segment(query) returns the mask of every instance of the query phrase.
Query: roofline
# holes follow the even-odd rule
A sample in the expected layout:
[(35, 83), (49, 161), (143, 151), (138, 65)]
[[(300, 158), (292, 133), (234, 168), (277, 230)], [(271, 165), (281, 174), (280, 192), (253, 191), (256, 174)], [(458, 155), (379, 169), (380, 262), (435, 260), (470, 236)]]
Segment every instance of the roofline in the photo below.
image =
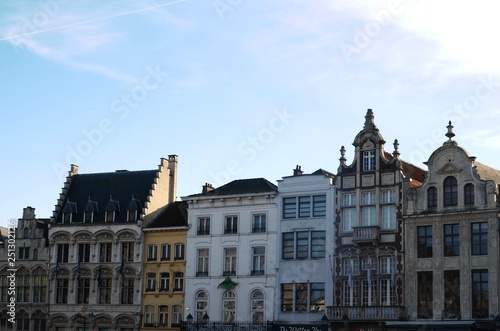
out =
[(163, 231), (167, 231), (184, 230), (188, 230), (189, 228), (189, 226), (177, 226), (173, 227), (169, 227), (151, 228), (143, 228), (143, 231), (148, 232)]
[(191, 200), (204, 200), (225, 199), (229, 199), (246, 197), (263, 196), (269, 196), (273, 195), (274, 196), (278, 195), (278, 190), (273, 190), (271, 191), (260, 192), (250, 193), (233, 194), (229, 195), (206, 195), (200, 194), (188, 196), (181, 197), (181, 198), (183, 202), (187, 202)]

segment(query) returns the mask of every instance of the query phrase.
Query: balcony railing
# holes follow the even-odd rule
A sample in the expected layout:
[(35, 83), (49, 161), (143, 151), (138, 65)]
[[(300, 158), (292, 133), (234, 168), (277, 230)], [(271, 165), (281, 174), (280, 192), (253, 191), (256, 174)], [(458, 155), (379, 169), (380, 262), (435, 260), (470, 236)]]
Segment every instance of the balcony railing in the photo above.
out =
[(350, 320), (398, 320), (402, 319), (406, 317), (406, 308), (402, 306), (338, 306), (334, 307), (327, 307), (327, 316), (329, 320), (336, 320), (340, 321), (345, 313)]
[(353, 235), (352, 242), (355, 243), (378, 243), (380, 240), (380, 227), (378, 226), (361, 226), (359, 227), (353, 227)]
[(186, 321), (182, 321), (180, 326), (182, 331), (250, 331), (268, 331), (273, 330), (273, 323), (271, 322), (256, 323), (248, 322), (235, 322), (231, 323), (227, 322), (215, 322), (209, 321), (205, 322), (199, 321), (198, 322), (192, 321), (190, 322)]

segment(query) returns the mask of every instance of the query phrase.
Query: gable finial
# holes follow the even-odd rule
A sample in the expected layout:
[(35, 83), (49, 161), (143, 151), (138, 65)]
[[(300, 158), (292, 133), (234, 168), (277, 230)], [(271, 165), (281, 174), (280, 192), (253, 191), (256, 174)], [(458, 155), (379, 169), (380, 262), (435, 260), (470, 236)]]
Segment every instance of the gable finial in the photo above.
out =
[(455, 135), (453, 131), (452, 131), (454, 127), (455, 126), (453, 126), (451, 121), (449, 121), (449, 123), (447, 127), (448, 130), (446, 134), (445, 135), (447, 138), (448, 136), (448, 142), (452, 142), (452, 139)]
[(344, 146), (341, 146), (340, 152), (341, 156), (339, 159), (340, 163), (341, 166), (345, 166), (347, 160), (345, 156), (346, 150)]
[(364, 129), (375, 128), (376, 128), (374, 121), (374, 117), (372, 109), (367, 109), (367, 112), (365, 116), (365, 120)]
[(399, 144), (398, 139), (395, 139), (393, 144), (394, 148), (394, 150), (393, 155), (395, 159), (399, 158), (400, 153), (398, 149), (399, 149)]

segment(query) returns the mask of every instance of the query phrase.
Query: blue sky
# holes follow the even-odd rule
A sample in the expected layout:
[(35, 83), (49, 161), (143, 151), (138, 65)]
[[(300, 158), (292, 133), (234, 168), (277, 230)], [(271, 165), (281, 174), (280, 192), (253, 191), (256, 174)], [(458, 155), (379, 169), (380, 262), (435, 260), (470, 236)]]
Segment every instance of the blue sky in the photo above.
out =
[(3, 1), (0, 5), (0, 54), (2, 61), (0, 80), (1, 138), (2, 161), (0, 165), (0, 225), (21, 217), (23, 207), (35, 207), (37, 217), (50, 217), (71, 163), (78, 163), (80, 173), (106, 172), (120, 169), (139, 170), (156, 168), (162, 158), (174, 153), (179, 156), (178, 197), (198, 193), (205, 182), (219, 186), (233, 179), (259, 177), (274, 181), (290, 174), (297, 164), (307, 173), (321, 168), (336, 172), (340, 146), (346, 145), (348, 162), (352, 161), (352, 141), (362, 127), (367, 107), (373, 109), (376, 123), (386, 141), (386, 151), (393, 152), (393, 139), (399, 139), (401, 158), (422, 167), (431, 152), (445, 141), (446, 125), (450, 119), (455, 126), (456, 140), (482, 163), (499, 169), (500, 69), (497, 39), (500, 23), (495, 16), (500, 6), (496, 1), (465, 2), (447, 1), (314, 1), (274, 0), (92, 1), (43, 0), (39, 1)]

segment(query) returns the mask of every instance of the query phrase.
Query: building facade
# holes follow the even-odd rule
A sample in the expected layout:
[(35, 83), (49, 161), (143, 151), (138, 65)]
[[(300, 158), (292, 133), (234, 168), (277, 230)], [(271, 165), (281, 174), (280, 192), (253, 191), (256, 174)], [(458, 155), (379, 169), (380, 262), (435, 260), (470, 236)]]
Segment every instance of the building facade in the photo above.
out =
[(339, 326), (349, 325), (361, 329), (376, 329), (382, 321), (404, 319), (407, 313), (405, 309), (405, 287), (404, 226), (402, 216), (402, 186), (404, 181), (413, 186), (420, 186), (425, 176), (425, 171), (400, 159), (399, 144), (395, 139), (393, 154), (384, 151), (385, 141), (375, 124), (372, 110), (368, 108), (363, 129), (356, 136), (353, 143), (355, 149), (353, 162), (348, 166), (345, 154), (345, 147), (341, 148), (340, 165), (335, 179), (336, 193), (334, 275), (335, 281), (333, 306), (328, 309), (329, 320)]
[(161, 212), (144, 227), (144, 239), (145, 255), (142, 274), (143, 297), (142, 302), (142, 325), (141, 330), (178, 330), (184, 317), (184, 303), (186, 255), (187, 211), (187, 205), (183, 202), (174, 201), (163, 208)]
[[(48, 272), (49, 249), (48, 240), (48, 229), (49, 219), (36, 219), (35, 214), (35, 209), (27, 206), (23, 211), (23, 216), (18, 220), (15, 235), (15, 255), (9, 255), (8, 241), (6, 238), (0, 248), (0, 300), (2, 308), (0, 318), (0, 329), (5, 330), (40, 331), (46, 330), (47, 324), (47, 317), (49, 313), (48, 296), (49, 291)], [(13, 311), (10, 307), (11, 301), (15, 303), (13, 314), (7, 314)], [(11, 285), (15, 284), (15, 290), (11, 292)], [(12, 317), (15, 322), (9, 321)], [(9, 278), (12, 274), (15, 278)]]
[(292, 176), (284, 177), (278, 181), (278, 192), (279, 234), (276, 260), (279, 261), (276, 287), (279, 291), (275, 301), (275, 312), (274, 321), (294, 325), (320, 323), (325, 313), (325, 306), (332, 306), (333, 280), (332, 275), (333, 241), (328, 239), (333, 237), (333, 231), (335, 203), (334, 175), (324, 170), (320, 169), (310, 174), (304, 174), (298, 165)]
[(215, 189), (208, 184), (203, 187), (202, 193), (181, 198), (188, 204), (188, 223), (187, 242), (185, 306), (186, 320), (195, 323), (214, 321), (218, 323), (236, 323), (245, 322), (255, 324), (261, 324), (274, 319), (275, 281), (277, 263), (276, 259), (277, 225), (276, 205), (277, 193), (276, 186), (262, 178), (236, 180)]
[(162, 207), (175, 199), (177, 168), (177, 156), (172, 155), (167, 159), (161, 159), (161, 163), (156, 170), (134, 171), (122, 170), (108, 173), (78, 174), (78, 167), (73, 165), (62, 190), (50, 223), (49, 238), (50, 307), (49, 330), (131, 331), (140, 329), (142, 317), (142, 289), (144, 248), (144, 240), (142, 228), (146, 219), (159, 213)]
[(450, 121), (446, 135), (448, 139), (444, 144), (433, 152), (426, 163), (428, 171), (422, 186), (416, 187), (405, 186), (405, 227), (406, 303), (411, 319), (425, 321), (476, 321), (478, 327), (484, 322), (491, 320), (500, 313), (499, 300), (499, 230), (500, 210), (499, 199), (500, 171), (480, 163), (454, 140), (453, 126)]

